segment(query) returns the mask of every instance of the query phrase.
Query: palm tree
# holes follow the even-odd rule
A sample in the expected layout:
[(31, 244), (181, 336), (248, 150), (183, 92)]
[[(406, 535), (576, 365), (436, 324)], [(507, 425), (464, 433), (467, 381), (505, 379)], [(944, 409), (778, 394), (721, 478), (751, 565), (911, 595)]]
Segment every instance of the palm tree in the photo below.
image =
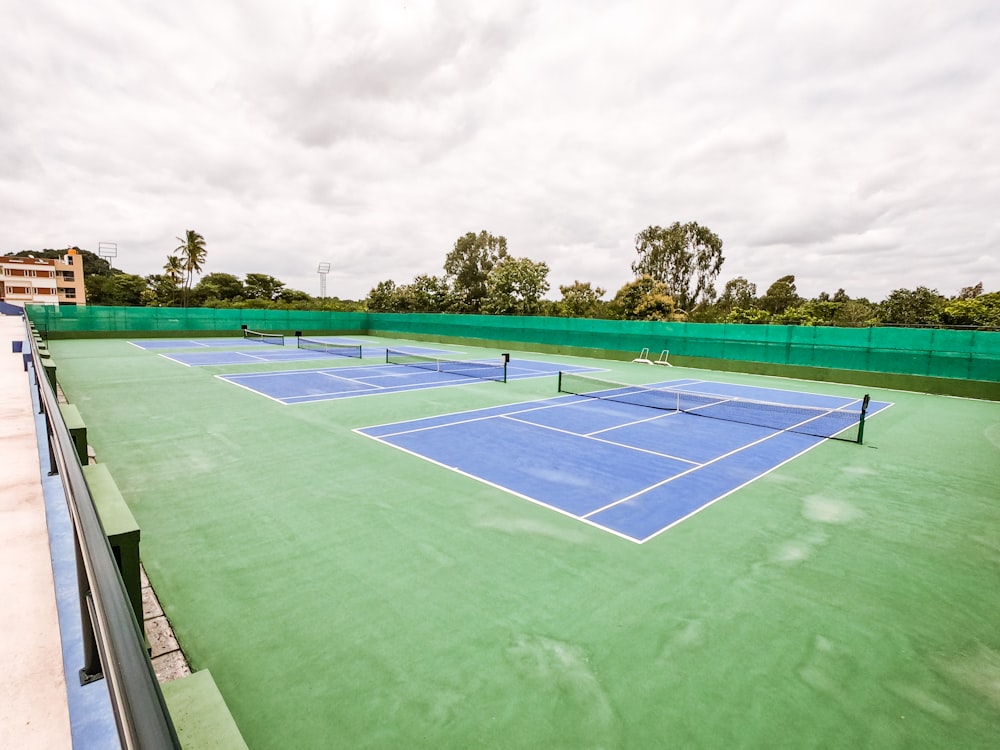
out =
[(182, 243), (175, 250), (180, 256), (182, 268), (186, 275), (184, 281), (184, 306), (187, 307), (187, 294), (191, 287), (192, 280), (195, 273), (200, 273), (207, 254), (204, 238), (194, 230), (187, 230), (184, 238), (176, 237)]
[(175, 255), (168, 255), (167, 260), (163, 268), (165, 275), (170, 281), (174, 288), (173, 297), (176, 304), (176, 290), (184, 278), (185, 270), (183, 262), (179, 256)]

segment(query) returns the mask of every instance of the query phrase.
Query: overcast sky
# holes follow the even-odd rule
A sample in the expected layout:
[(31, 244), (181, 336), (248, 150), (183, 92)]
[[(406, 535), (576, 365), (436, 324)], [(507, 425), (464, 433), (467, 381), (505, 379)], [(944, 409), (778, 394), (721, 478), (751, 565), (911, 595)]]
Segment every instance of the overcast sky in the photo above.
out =
[(144, 1), (0, 0), (0, 252), (117, 243), (116, 267), (133, 274), (157, 274), (187, 228), (206, 237), (209, 272), (266, 273), (310, 294), (319, 295), (318, 263), (329, 261), (328, 294), (361, 299), (382, 279), (407, 283), (420, 274), (442, 275), (445, 256), (466, 231), (505, 235), (511, 255), (548, 263), (551, 299), (559, 299), (559, 285), (586, 280), (612, 294), (632, 277), (636, 234), (647, 226), (696, 221), (721, 236), (725, 261), (716, 288), (741, 275), (763, 291), (788, 273), (806, 298), (843, 288), (850, 296), (881, 300), (894, 289), (927, 286), (949, 296), (982, 280), (987, 291), (1000, 291), (1000, 2), (996, 0), (724, 0), (628, 2), (569, 0), (368, 1), (276, 0)]

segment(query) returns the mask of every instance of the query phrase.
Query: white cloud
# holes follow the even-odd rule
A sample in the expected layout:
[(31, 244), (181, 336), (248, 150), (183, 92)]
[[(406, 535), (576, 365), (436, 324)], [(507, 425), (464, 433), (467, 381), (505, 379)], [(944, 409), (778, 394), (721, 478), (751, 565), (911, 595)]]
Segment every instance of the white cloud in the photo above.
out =
[(992, 0), (838, 2), (480, 2), (391, 0), (369, 3), (287, 2), (142, 3), (38, 1), (4, 14), (0, 40), (0, 251), (118, 242), (118, 266), (133, 273), (156, 273), (184, 230), (195, 229), (207, 238), (209, 271), (270, 273), (296, 288), (318, 293), (317, 262), (330, 261), (329, 293), (358, 299), (385, 277), (404, 284), (420, 273), (437, 274), (457, 237), (483, 229), (507, 236), (511, 253), (549, 263), (552, 290), (578, 279), (613, 292), (630, 278), (635, 234), (648, 225), (697, 220), (723, 237), (726, 260), (718, 285), (740, 274), (763, 288), (790, 273), (806, 297), (843, 287), (850, 295), (881, 299), (893, 289), (926, 285), (950, 294), (977, 282), (1000, 291), (1000, 133), (1000, 73), (993, 59), (1000, 42), (1000, 8)]

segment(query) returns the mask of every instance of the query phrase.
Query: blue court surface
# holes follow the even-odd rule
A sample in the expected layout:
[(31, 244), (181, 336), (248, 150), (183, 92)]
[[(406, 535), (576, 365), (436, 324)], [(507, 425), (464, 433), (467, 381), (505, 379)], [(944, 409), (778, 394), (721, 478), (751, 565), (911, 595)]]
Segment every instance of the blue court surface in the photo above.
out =
[[(820, 430), (830, 429), (831, 436), (845, 428), (844, 412), (860, 413), (860, 400), (694, 380), (677, 380), (645, 386), (685, 394), (715, 394), (718, 398), (687, 413), (576, 395), (564, 395), (537, 402), (530, 402), (361, 429), (357, 432), (635, 542), (645, 542), (722, 498), (823, 442), (825, 437), (789, 431), (803, 425), (802, 408), (838, 413), (835, 428), (819, 420)], [(795, 404), (782, 428), (729, 421), (742, 415), (720, 405), (733, 396), (768, 405)], [(872, 401), (868, 408), (868, 417), (892, 404)], [(838, 450), (860, 450), (857, 444), (838, 443)], [(776, 409), (767, 408), (771, 422)]]
[(172, 339), (138, 340), (128, 342), (132, 345), (145, 350), (204, 348), (220, 348), (224, 347), (231, 348), (243, 346), (251, 347), (272, 346), (259, 340), (249, 339), (240, 336), (238, 337), (224, 337), (194, 340)]
[[(292, 345), (250, 344), (251, 351), (207, 351), (181, 352), (169, 354), (161, 353), (159, 356), (187, 366), (211, 366), (257, 364), (272, 362), (307, 361), (326, 359), (350, 359), (350, 357), (307, 349), (295, 348), (293, 337)], [(430, 356), (453, 356), (453, 352), (419, 347), (398, 347), (399, 351)], [(366, 359), (385, 357), (386, 351), (385, 347), (377, 347), (363, 346), (362, 357)], [(328, 339), (327, 343), (351, 344), (359, 347), (361, 342), (342, 340)]]
[[(301, 370), (216, 375), (221, 379), (285, 404), (293, 404), (459, 385), (466, 385), (483, 382), (482, 378), (462, 374), (458, 372), (427, 369), (427, 365), (372, 364)], [(513, 359), (507, 364), (506, 376), (507, 380), (554, 376), (560, 370), (567, 371), (567, 366), (549, 362)], [(424, 355), (429, 350), (420, 350), (416, 347), (394, 347), (392, 351)], [(502, 373), (502, 360), (498, 357), (486, 365)], [(578, 367), (572, 372), (588, 372), (591, 368)], [(456, 352), (446, 352), (453, 357)]]

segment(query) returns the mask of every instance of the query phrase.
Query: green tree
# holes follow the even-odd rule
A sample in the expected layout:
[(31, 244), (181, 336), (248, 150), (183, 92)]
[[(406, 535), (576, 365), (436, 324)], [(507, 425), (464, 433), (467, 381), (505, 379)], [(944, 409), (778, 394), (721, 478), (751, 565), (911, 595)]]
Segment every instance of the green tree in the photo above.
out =
[[(814, 310), (813, 303), (807, 302), (802, 304), (788, 307), (780, 313), (773, 315), (770, 322), (775, 324), (786, 325), (815, 326), (822, 321), (814, 315)], [(830, 303), (818, 303), (821, 304), (832, 304)]]
[(607, 291), (600, 287), (593, 288), (590, 282), (581, 282), (575, 280), (572, 285), (559, 286), (562, 297), (560, 304), (561, 315), (568, 317), (589, 318), (600, 317), (603, 312), (604, 304), (601, 299)]
[(125, 306), (143, 306), (149, 297), (143, 295), (147, 290), (147, 280), (137, 275), (119, 273), (112, 275), (102, 275), (90, 277), (85, 277), (84, 283), (86, 288), (88, 302), (92, 305)]
[(647, 275), (627, 283), (620, 288), (608, 306), (609, 310), (617, 319), (634, 320), (669, 320), (675, 317), (675, 307), (666, 284)]
[(308, 302), (313, 299), (309, 294), (304, 291), (283, 287), (278, 294), (277, 300), (285, 305), (290, 306)]
[(757, 308), (736, 308), (729, 313), (724, 322), (730, 323), (749, 324), (766, 324), (771, 322), (771, 314), (765, 310)]
[(444, 268), (452, 288), (459, 311), (479, 312), (487, 295), (487, 280), (491, 271), (503, 259), (508, 257), (507, 240), (502, 236), (495, 236), (484, 230), (477, 234), (469, 232), (456, 240), (454, 247), (446, 257)]
[(196, 303), (215, 307), (220, 303), (235, 302), (243, 299), (245, 291), (243, 283), (237, 276), (227, 273), (214, 272), (204, 275), (192, 290), (191, 297)]
[(872, 325), (877, 320), (878, 307), (862, 297), (857, 299), (849, 299), (841, 303), (834, 316), (834, 325), (847, 327)]
[(369, 311), (376, 312), (392, 312), (396, 310), (398, 302), (397, 285), (393, 280), (385, 280), (379, 282), (369, 293), (366, 298), (366, 307)]
[(760, 300), (760, 307), (773, 315), (779, 315), (789, 308), (798, 306), (804, 300), (797, 294), (794, 275), (789, 275), (780, 278), (771, 285), (765, 294)]
[(980, 293), (949, 301), (941, 311), (941, 321), (947, 325), (960, 326), (989, 327), (994, 328), (1000, 327), (1000, 292), (982, 294), (980, 288)]
[(669, 227), (651, 226), (638, 233), (635, 239), (639, 259), (632, 264), (632, 270), (639, 276), (648, 276), (667, 285), (668, 294), (684, 312), (690, 313), (697, 307), (710, 302), (715, 295), (714, 284), (724, 261), (722, 253), (722, 240), (709, 229), (694, 222), (683, 224), (676, 222)]
[(750, 309), (756, 307), (756, 285), (741, 276), (727, 281), (722, 294), (716, 302), (716, 307), (721, 316), (726, 316), (738, 309)]
[(482, 304), (482, 311), (493, 314), (518, 315), (531, 315), (538, 312), (541, 298), (549, 289), (547, 278), (549, 269), (546, 263), (532, 261), (527, 258), (515, 258), (508, 256), (501, 259), (490, 272), (487, 278), (487, 295)]
[(173, 286), (169, 298), (171, 302), (176, 302), (176, 294), (185, 276), (185, 271), (183, 263), (180, 257), (176, 255), (168, 255), (165, 263), (163, 267), (162, 281), (157, 281), (156, 285), (164, 289), (168, 286)]
[(205, 240), (200, 234), (193, 230), (187, 230), (183, 238), (179, 237), (175, 238), (181, 243), (175, 250), (179, 255), (185, 274), (183, 289), (183, 304), (187, 307), (188, 294), (191, 288), (194, 275), (200, 273), (207, 256), (207, 252)]
[(424, 274), (416, 277), (413, 282), (402, 289), (399, 293), (406, 298), (407, 302), (405, 306), (410, 310), (416, 312), (443, 312), (449, 309), (451, 305), (451, 289), (446, 278)]
[(789, 324), (810, 325), (833, 325), (837, 314), (842, 305), (829, 299), (818, 298), (814, 300), (805, 301), (799, 306), (789, 308), (785, 311), (785, 315), (796, 311), (791, 317), (797, 316), (801, 319)]
[(154, 274), (145, 276), (146, 287), (141, 296), (141, 303), (145, 306), (170, 306), (176, 303), (178, 286), (175, 280), (166, 274)]
[(879, 318), (883, 324), (904, 325), (934, 325), (939, 323), (944, 301), (937, 291), (922, 286), (914, 290), (899, 289), (895, 290), (879, 305), (878, 312)]
[(977, 297), (983, 294), (983, 283), (979, 281), (976, 285), (968, 287), (963, 287), (958, 296), (958, 299), (969, 299)]
[(273, 301), (278, 299), (284, 287), (284, 283), (272, 276), (266, 274), (254, 273), (248, 273), (245, 277), (243, 288), (245, 298), (249, 300), (262, 300)]
[(111, 275), (95, 275), (93, 276), (85, 276), (85, 281), (86, 297), (88, 304), (93, 306), (108, 305), (112, 305), (113, 292), (111, 288)]

